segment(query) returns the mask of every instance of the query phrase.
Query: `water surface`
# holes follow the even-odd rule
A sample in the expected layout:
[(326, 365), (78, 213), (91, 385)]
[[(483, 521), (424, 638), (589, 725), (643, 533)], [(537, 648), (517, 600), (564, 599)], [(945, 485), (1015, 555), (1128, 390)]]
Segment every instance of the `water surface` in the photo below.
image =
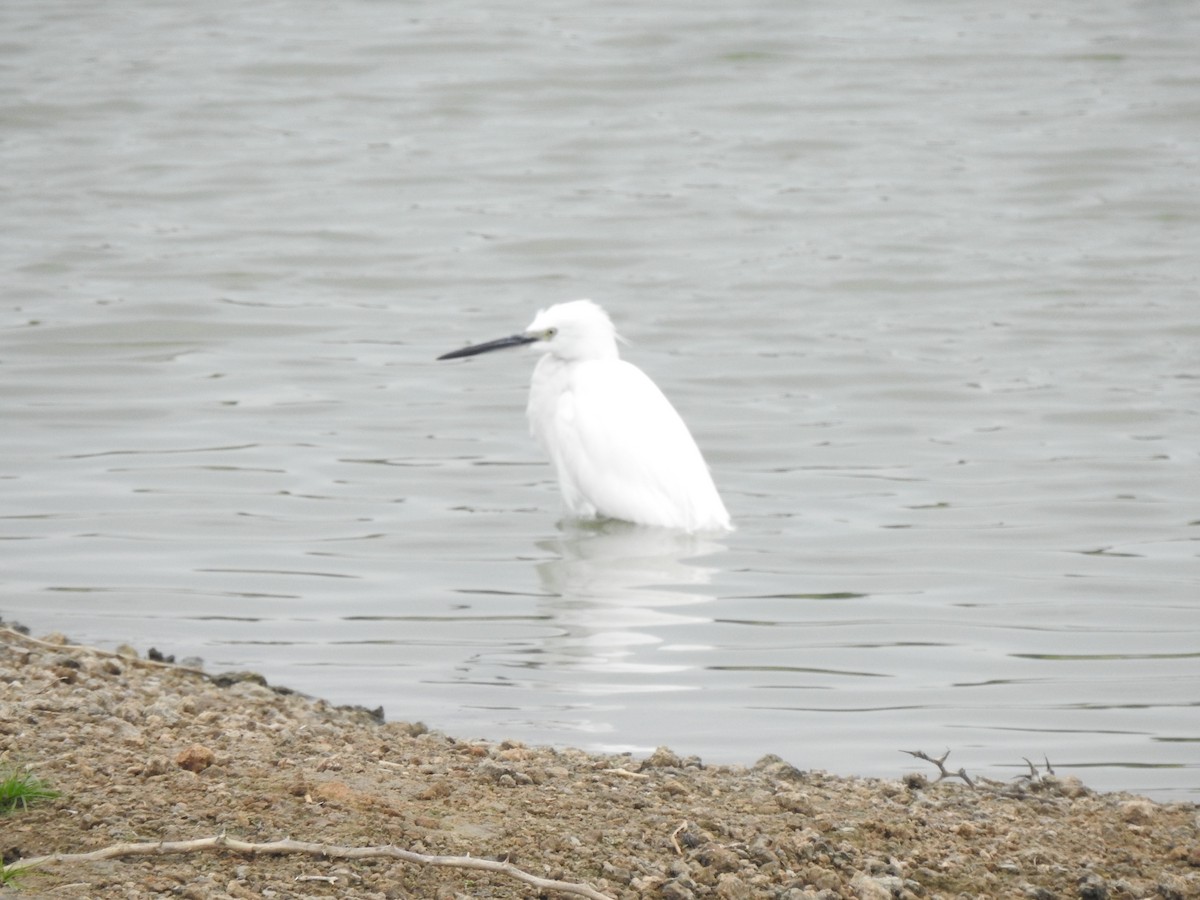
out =
[[(275, 682), (460, 734), (642, 752), (662, 743), (713, 762), (750, 762), (771, 751), (802, 767), (892, 777), (915, 767), (899, 750), (945, 751), (972, 773), (1008, 779), (1042, 758), (1095, 787), (1200, 798), (1199, 299), (1197, 293), (1200, 25), (1184, 2), (1100, 3), (815, 8), (795, 3), (408, 7), (281, 0), (249, 6), (214, 4), (7, 3), (0, 13), (0, 171), (5, 285), (0, 313), (0, 615), (107, 647), (127, 642), (226, 668), (257, 668)], [(673, 398), (702, 445), (739, 529), (719, 538), (563, 522), (551, 473), (527, 435), (521, 412), (532, 359), (522, 353), (437, 364), (440, 352), (521, 329), (540, 306), (585, 295), (606, 305), (631, 343), (625, 352)]]

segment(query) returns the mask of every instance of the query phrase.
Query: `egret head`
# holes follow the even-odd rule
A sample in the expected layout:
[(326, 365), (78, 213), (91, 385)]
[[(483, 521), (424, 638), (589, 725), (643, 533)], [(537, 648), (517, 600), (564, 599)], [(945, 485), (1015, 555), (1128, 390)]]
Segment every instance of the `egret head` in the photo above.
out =
[(523, 333), (463, 348), (443, 355), (440, 360), (459, 358), (514, 346), (529, 345), (537, 352), (551, 354), (565, 361), (574, 361), (617, 358), (617, 333), (606, 312), (591, 300), (582, 299), (554, 305), (540, 311)]
[(568, 361), (614, 358), (618, 356), (616, 331), (607, 313), (591, 300), (583, 299), (552, 306), (540, 311), (525, 331), (525, 335), (535, 340), (534, 349)]

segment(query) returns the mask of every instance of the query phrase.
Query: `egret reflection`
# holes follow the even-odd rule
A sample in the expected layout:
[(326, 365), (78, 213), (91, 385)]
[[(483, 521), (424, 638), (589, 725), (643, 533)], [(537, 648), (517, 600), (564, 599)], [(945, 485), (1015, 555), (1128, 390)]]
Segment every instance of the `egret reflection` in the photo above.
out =
[(648, 528), (614, 520), (593, 523), (563, 522), (558, 537), (538, 542), (537, 546), (554, 557), (537, 564), (538, 576), (547, 599), (542, 603), (559, 633), (545, 642), (543, 664), (583, 665), (609, 671), (674, 672), (686, 667), (665, 659), (650, 661), (642, 649), (662, 646), (670, 640), (669, 628), (712, 621), (703, 609), (713, 600), (703, 589), (720, 569), (701, 564), (701, 559), (725, 548), (710, 536), (658, 528)]

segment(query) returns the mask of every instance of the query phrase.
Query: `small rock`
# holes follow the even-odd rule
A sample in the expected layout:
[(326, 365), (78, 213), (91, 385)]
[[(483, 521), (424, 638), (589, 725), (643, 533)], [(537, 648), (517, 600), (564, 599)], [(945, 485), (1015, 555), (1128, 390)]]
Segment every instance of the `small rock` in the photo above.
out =
[(354, 792), (348, 785), (340, 781), (331, 781), (322, 783), (316, 787), (314, 793), (319, 799), (344, 804), (349, 803), (353, 798)]
[(1107, 900), (1109, 893), (1105, 879), (1095, 873), (1088, 873), (1079, 880), (1079, 894), (1080, 900)]
[(601, 870), (605, 876), (623, 884), (629, 884), (633, 879), (633, 874), (631, 870), (627, 868), (614, 865), (608, 862), (601, 863)]
[(661, 745), (641, 764), (640, 769), (643, 770), (653, 768), (683, 768), (683, 762), (681, 758), (667, 747)]
[(67, 684), (75, 684), (78, 680), (78, 672), (76, 668), (63, 666), (53, 666), (49, 670), (59, 682)]
[(1076, 799), (1087, 795), (1091, 793), (1090, 789), (1086, 787), (1080, 779), (1074, 776), (1062, 776), (1058, 778), (1058, 790), (1062, 795), (1072, 799)]
[(166, 757), (160, 756), (154, 756), (147, 760), (140, 772), (141, 775), (147, 777), (162, 775), (170, 771), (170, 762)]
[[(367, 720), (382, 724), (385, 720), (385, 711), (382, 705), (374, 708), (370, 708), (359, 705), (346, 705), (336, 707), (337, 709), (358, 714)], [(283, 694), (291, 693), (291, 690), (283, 687), (272, 687), (272, 690), (278, 693)], [(265, 678), (263, 685), (266, 686)]]
[(528, 748), (523, 746), (518, 745), (516, 746), (504, 746), (494, 754), (499, 758), (508, 761), (524, 761), (535, 757), (535, 753)]
[(809, 796), (799, 792), (786, 790), (775, 794), (773, 799), (778, 806), (784, 810), (805, 815), (812, 815), (813, 809)]
[(693, 889), (696, 885), (695, 882), (685, 878), (679, 878), (669, 881), (661, 887), (661, 897), (665, 900), (694, 900), (696, 895)]
[(860, 873), (852, 879), (850, 887), (856, 897), (860, 900), (892, 900), (896, 897), (900, 897), (904, 887), (903, 882), (900, 878), (893, 876), (872, 876)]
[(176, 755), (175, 760), (176, 765), (188, 771), (197, 773), (209, 767), (216, 757), (213, 751), (199, 744), (195, 744)]
[(802, 780), (804, 776), (801, 771), (775, 754), (766, 754), (754, 764), (753, 769), (775, 778), (783, 778), (793, 780)]
[(805, 879), (813, 886), (822, 891), (836, 891), (841, 884), (841, 878), (834, 870), (821, 866), (808, 866), (804, 873)]
[(722, 900), (751, 900), (752, 894), (751, 887), (735, 874), (725, 873), (720, 876), (716, 888), (716, 896)]
[(236, 684), (247, 682), (265, 687), (268, 686), (266, 678), (259, 673), (246, 671), (235, 671), (231, 672), (220, 673), (212, 678), (212, 682), (219, 687), (229, 687)]
[(670, 779), (663, 784), (661, 788), (663, 793), (676, 796), (681, 796), (689, 793), (688, 787), (677, 779)]
[(667, 880), (659, 875), (638, 876), (630, 882), (630, 887), (644, 895), (655, 896), (661, 896), (661, 889)]
[(426, 801), (430, 800), (441, 799), (447, 797), (453, 792), (449, 781), (445, 779), (440, 779), (429, 785), (417, 794), (417, 799)]
[(1154, 818), (1155, 812), (1155, 806), (1151, 801), (1143, 799), (1137, 799), (1121, 803), (1119, 807), (1119, 815), (1122, 821), (1131, 824), (1146, 824)]
[(1197, 896), (1197, 885), (1195, 880), (1172, 875), (1167, 875), (1155, 885), (1156, 890), (1161, 900), (1186, 900), (1186, 898)]
[(509, 767), (499, 764), (491, 759), (484, 759), (477, 768), (478, 774), (486, 779), (509, 786), (516, 785), (513, 778), (514, 770)]
[(741, 859), (735, 852), (719, 845), (711, 844), (697, 851), (696, 857), (703, 865), (711, 868), (717, 872), (735, 872), (741, 868)]

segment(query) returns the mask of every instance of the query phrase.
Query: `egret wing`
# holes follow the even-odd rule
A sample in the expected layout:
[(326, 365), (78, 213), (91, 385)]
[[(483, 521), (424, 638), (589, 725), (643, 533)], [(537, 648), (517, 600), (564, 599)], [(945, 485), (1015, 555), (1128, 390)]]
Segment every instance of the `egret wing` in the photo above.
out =
[(553, 424), (556, 462), (569, 504), (574, 493), (601, 515), (646, 524), (695, 530), (728, 527), (728, 518), (700, 452), (681, 417), (660, 390), (640, 369), (622, 360), (600, 360), (576, 364), (558, 402)]

